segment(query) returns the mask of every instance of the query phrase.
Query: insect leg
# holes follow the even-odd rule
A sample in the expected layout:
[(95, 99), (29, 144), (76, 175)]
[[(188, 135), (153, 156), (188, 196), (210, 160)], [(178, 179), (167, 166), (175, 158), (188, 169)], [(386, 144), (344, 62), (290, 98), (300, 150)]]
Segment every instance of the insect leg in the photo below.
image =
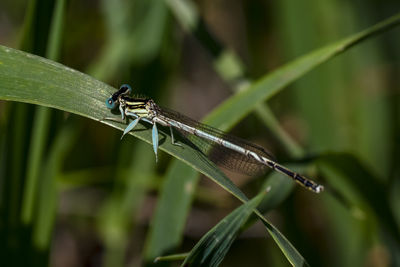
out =
[(121, 114), (121, 119), (124, 120), (125, 120), (125, 113), (123, 108), (122, 105), (119, 105), (119, 109)]
[(138, 123), (140, 119), (140, 117), (138, 117), (130, 123), (125, 129), (122, 136), (121, 135), (121, 140), (124, 136), (124, 135), (131, 131)]
[(173, 131), (172, 127), (170, 125), (169, 129), (170, 127), (171, 141), (171, 143), (174, 145), (183, 147), (182, 146), (182, 144), (178, 143), (175, 142)]
[(158, 147), (158, 130), (155, 122), (154, 121), (152, 132), (153, 149), (155, 153), (156, 158), (156, 162), (158, 161), (158, 157), (157, 153)]

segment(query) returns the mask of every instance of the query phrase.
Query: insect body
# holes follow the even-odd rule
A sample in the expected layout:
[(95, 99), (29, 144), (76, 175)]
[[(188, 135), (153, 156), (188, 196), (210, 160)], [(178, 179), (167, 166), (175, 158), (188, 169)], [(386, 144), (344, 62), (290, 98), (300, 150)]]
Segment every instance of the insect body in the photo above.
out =
[[(140, 120), (152, 124), (152, 138), (153, 148), (157, 162), (158, 140), (158, 133), (157, 124), (167, 127), (169, 127), (173, 145), (180, 145), (174, 140), (173, 127), (184, 136), (191, 137), (196, 137), (194, 144), (199, 144), (199, 149), (208, 155), (211, 160), (230, 169), (252, 175), (268, 168), (275, 170), (291, 178), (301, 185), (310, 190), (319, 193), (323, 190), (323, 186), (318, 184), (291, 170), (277, 163), (269, 153), (261, 147), (236, 137), (226, 134), (219, 130), (203, 124), (187, 117), (174, 111), (159, 107), (152, 99), (131, 97), (132, 89), (129, 85), (123, 84), (119, 90), (106, 100), (106, 106), (110, 109), (119, 108), (123, 122), (129, 117), (133, 118), (124, 131), (122, 137), (133, 129), (134, 129)], [(109, 120), (120, 121), (113, 118), (105, 118)]]

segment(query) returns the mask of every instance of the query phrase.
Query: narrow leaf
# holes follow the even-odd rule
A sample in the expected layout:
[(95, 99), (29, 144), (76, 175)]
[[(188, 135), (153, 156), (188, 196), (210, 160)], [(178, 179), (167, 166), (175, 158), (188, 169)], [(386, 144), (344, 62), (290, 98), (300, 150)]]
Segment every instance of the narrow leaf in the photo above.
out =
[(317, 163), (322, 172), (329, 181), (335, 191), (340, 192), (350, 206), (357, 207), (360, 211), (369, 212), (363, 208), (367, 207), (371, 208), (375, 216), (379, 217), (379, 221), (386, 230), (390, 232), (393, 237), (400, 241), (400, 232), (393, 214), (391, 210), (386, 188), (383, 183), (368, 170), (357, 158), (350, 154), (344, 153), (329, 153), (318, 158)]
[(205, 235), (201, 239), (194, 247), (186, 258), (182, 266), (188, 265), (193, 266), (218, 266), (225, 256), (227, 252), (239, 233), (240, 229), (265, 195), (264, 191), (257, 196), (239, 207), (231, 213), (220, 222)]
[(196, 187), (199, 176), (193, 169), (178, 161), (174, 161), (169, 167), (162, 187), (163, 189), (159, 196), (156, 209), (153, 216), (153, 220), (151, 225), (149, 234), (146, 241), (145, 258), (149, 263), (153, 261), (157, 257), (173, 251), (180, 244), (185, 224), (185, 220), (182, 218), (186, 218), (189, 211), (190, 205), (195, 187)]
[(297, 59), (262, 77), (246, 89), (241, 91), (227, 99), (217, 108), (213, 112), (209, 114), (205, 120), (206, 123), (224, 130), (227, 130), (231, 128), (253, 110), (261, 103), (269, 99), (291, 83), (304, 75), (316, 67), (336, 56), (346, 51), (350, 48), (364, 41), (396, 26), (400, 24), (400, 13), (399, 13), (367, 29), (336, 42), (309, 53)]

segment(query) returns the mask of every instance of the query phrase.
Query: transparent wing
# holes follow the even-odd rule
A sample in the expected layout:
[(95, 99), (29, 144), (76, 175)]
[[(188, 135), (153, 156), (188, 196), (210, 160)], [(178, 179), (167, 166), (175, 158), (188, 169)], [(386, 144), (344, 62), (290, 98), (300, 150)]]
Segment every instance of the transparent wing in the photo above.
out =
[[(252, 158), (246, 156), (212, 141), (202, 138), (186, 132), (180, 129), (174, 128), (180, 133), (189, 140), (200, 150), (209, 157), (210, 160), (219, 165), (233, 171), (253, 176), (265, 172), (268, 167)], [(160, 108), (159, 112), (164, 116), (178, 121), (187, 125), (203, 131), (211, 135), (218, 137), (256, 153), (261, 156), (274, 160), (273, 155), (263, 148), (240, 138), (227, 134), (217, 129), (194, 120), (175, 111), (164, 108)]]

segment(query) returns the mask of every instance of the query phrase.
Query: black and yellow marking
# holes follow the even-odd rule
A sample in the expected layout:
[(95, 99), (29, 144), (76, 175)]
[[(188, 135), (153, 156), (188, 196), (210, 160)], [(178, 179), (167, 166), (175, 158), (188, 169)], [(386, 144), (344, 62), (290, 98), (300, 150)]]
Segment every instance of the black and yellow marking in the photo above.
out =
[(149, 115), (149, 111), (147, 107), (148, 99), (141, 99), (131, 98), (123, 95), (122, 100), (125, 104), (125, 110), (131, 113), (135, 113), (137, 115), (141, 117), (146, 117)]

